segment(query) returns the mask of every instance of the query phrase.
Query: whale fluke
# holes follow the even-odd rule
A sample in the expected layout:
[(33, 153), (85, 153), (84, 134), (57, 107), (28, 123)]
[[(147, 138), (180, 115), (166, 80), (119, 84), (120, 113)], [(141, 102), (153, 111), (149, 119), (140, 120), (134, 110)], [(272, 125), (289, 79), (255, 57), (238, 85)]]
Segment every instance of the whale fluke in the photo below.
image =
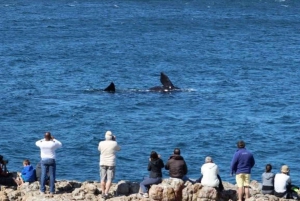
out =
[(115, 86), (113, 82), (111, 82), (109, 86), (104, 89), (104, 91), (111, 92), (115, 92)]
[(177, 87), (173, 85), (173, 84), (167, 75), (166, 75), (162, 72), (161, 71), (160, 80), (163, 86), (156, 86), (149, 89), (151, 91), (157, 91), (166, 92), (178, 89), (181, 89)]

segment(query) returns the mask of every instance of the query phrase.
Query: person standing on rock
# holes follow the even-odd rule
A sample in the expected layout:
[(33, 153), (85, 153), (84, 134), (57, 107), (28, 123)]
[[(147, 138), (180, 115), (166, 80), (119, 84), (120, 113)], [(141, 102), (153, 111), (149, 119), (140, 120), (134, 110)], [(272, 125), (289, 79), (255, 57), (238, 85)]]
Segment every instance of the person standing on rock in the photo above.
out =
[(43, 195), (45, 192), (46, 188), (45, 188), (47, 173), (49, 170), (50, 182), (50, 194), (52, 197), (55, 192), (55, 188), (56, 168), (56, 149), (62, 147), (62, 143), (53, 137), (50, 132), (46, 132), (43, 139), (37, 141), (36, 144), (40, 149), (41, 161), (41, 172), (40, 187), (40, 191)]
[(251, 170), (255, 164), (255, 161), (253, 155), (250, 151), (246, 150), (244, 141), (238, 141), (237, 145), (238, 149), (234, 154), (233, 158), (231, 162), (231, 174), (236, 174), (236, 180), (238, 187), (238, 201), (242, 201), (243, 195), (245, 192), (245, 196), (247, 200), (250, 196), (249, 188), (251, 175)]
[(180, 150), (179, 148), (175, 148), (173, 154), (174, 155), (171, 155), (165, 166), (165, 170), (169, 170), (169, 175), (171, 178), (175, 178), (182, 179), (185, 183), (185, 181), (189, 180), (187, 176), (186, 175), (188, 171), (188, 169), (186, 163), (184, 159), (180, 154)]
[(116, 157), (116, 152), (120, 150), (120, 146), (118, 144), (116, 140), (116, 136), (113, 135), (111, 131), (107, 131), (105, 134), (105, 140), (100, 142), (99, 141), (98, 149), (100, 152), (100, 174), (101, 182), (102, 196), (105, 200), (108, 196), (108, 193), (115, 175)]

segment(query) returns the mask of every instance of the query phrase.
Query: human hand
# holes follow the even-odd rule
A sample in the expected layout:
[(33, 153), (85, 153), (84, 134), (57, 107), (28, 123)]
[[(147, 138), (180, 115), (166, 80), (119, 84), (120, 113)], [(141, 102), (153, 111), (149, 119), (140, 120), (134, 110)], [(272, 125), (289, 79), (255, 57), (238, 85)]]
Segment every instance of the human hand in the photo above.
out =
[(162, 155), (158, 154), (158, 158), (161, 158), (161, 156)]

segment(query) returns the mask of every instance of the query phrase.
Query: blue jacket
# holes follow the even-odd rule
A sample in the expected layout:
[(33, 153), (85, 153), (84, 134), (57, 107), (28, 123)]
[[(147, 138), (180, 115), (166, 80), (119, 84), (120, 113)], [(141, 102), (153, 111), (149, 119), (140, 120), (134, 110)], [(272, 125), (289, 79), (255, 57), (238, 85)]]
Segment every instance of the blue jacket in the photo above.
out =
[(34, 182), (36, 179), (36, 175), (35, 170), (32, 165), (30, 165), (23, 167), (23, 168), (21, 172), (21, 176), (25, 183), (26, 182)]
[(241, 148), (237, 150), (234, 155), (231, 164), (231, 174), (238, 174), (243, 173), (250, 174), (251, 172), (251, 167), (252, 169), (255, 164), (255, 161), (253, 156), (251, 152), (250, 152), (244, 148)]

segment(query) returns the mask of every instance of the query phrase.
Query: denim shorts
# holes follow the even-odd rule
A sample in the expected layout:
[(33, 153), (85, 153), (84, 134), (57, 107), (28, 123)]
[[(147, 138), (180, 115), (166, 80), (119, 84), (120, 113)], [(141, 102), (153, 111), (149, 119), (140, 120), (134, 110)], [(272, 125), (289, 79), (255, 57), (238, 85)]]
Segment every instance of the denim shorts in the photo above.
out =
[(100, 173), (101, 181), (106, 181), (104, 180), (111, 181), (114, 179), (115, 171), (115, 166), (107, 166), (101, 165), (100, 168)]

